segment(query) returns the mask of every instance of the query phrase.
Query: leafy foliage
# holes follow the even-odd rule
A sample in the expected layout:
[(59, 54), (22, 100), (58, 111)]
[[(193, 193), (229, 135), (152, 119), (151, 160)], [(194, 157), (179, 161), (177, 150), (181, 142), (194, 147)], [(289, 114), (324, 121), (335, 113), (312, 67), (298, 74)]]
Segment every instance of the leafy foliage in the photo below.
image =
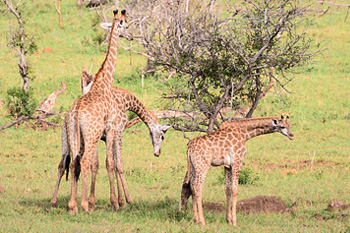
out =
[[(222, 6), (217, 5), (212, 1), (195, 4), (172, 2), (172, 7), (155, 8), (134, 19), (140, 31), (141, 36), (148, 55), (152, 57), (154, 65), (159, 66), (171, 72), (175, 70), (178, 74), (176, 78), (179, 84), (168, 92), (164, 92), (164, 107), (168, 110), (173, 110), (187, 113), (192, 120), (179, 124), (174, 120), (174, 128), (180, 130), (210, 132), (219, 128), (221, 123), (229, 118), (223, 112), (227, 108), (235, 110), (248, 103), (250, 108), (245, 117), (251, 117), (263, 95), (264, 89), (274, 80), (279, 86), (283, 87), (292, 80), (286, 76), (285, 72), (309, 64), (320, 50), (313, 49), (313, 41), (308, 38), (304, 30), (299, 29), (304, 19), (309, 18), (306, 14), (308, 8), (300, 5), (296, 2), (288, 0), (282, 1), (273, 0), (269, 1), (245, 1), (238, 5), (231, 5), (232, 12), (222, 13)], [(166, 5), (167, 1), (160, 0), (156, 3)], [(145, 3), (145, 8), (149, 9), (150, 5)]]
[(36, 108), (37, 104), (36, 100), (33, 97), (33, 90), (30, 88), (28, 92), (25, 91), (21, 88), (17, 87), (13, 87), (13, 88), (8, 89), (6, 99), (6, 105), (9, 111), (9, 116), (17, 118), (21, 116), (31, 116), (34, 112)]

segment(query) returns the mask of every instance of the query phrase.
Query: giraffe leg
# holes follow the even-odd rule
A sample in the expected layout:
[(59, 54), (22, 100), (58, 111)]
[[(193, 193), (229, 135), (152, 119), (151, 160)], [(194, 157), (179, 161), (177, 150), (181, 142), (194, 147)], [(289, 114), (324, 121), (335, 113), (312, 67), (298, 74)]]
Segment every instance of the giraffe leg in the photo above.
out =
[(118, 202), (120, 207), (124, 207), (125, 205), (123, 189), (122, 183), (120, 175), (117, 170), (117, 169), (116, 165), (114, 169), (117, 180), (118, 197)]
[(84, 153), (81, 159), (80, 164), (81, 168), (82, 186), (82, 196), (81, 205), (85, 212), (89, 212), (89, 208), (88, 195), (87, 197), (88, 191), (88, 179), (91, 163), (91, 159), (94, 155), (97, 145), (93, 144), (86, 143), (86, 148)]
[(197, 198), (196, 196), (198, 208), (199, 222), (200, 223), (206, 226), (203, 213), (202, 198), (202, 194), (205, 178), (208, 171), (209, 167), (202, 167), (201, 173), (197, 175), (197, 180), (196, 178), (197, 184), (195, 185), (197, 188)]
[(193, 221), (196, 223), (198, 223), (198, 215), (197, 200), (197, 189), (196, 191), (195, 187), (191, 188), (192, 190), (192, 200), (193, 216)]
[(98, 149), (96, 146), (95, 153), (92, 159), (91, 170), (92, 175), (91, 182), (90, 192), (89, 201), (89, 208), (92, 212), (93, 211), (95, 210), (95, 201), (96, 201), (95, 197), (95, 193), (96, 177), (99, 166), (98, 153)]
[(118, 131), (114, 139), (114, 152), (113, 150), (114, 159), (116, 162), (116, 168), (118, 173), (119, 173), (121, 181), (123, 186), (126, 202), (131, 204), (132, 203), (133, 203), (132, 199), (129, 193), (125, 177), (123, 160), (122, 159), (122, 145), (123, 131)]
[[(236, 206), (237, 204), (238, 188), (239, 175), (241, 168), (242, 162), (238, 163), (241, 165), (234, 167), (232, 175), (232, 190), (233, 196), (232, 213), (232, 225), (235, 226), (236, 226)], [(241, 158), (244, 158), (244, 154), (243, 157)]]
[(56, 208), (57, 200), (58, 191), (60, 183), (61, 180), (63, 175), (64, 175), (65, 170), (63, 166), (64, 158), (62, 158), (59, 164), (58, 169), (58, 176), (54, 192), (53, 196), (51, 200), (51, 208)]
[(232, 192), (232, 168), (226, 168), (225, 166), (225, 185), (226, 203), (226, 220), (228, 224), (233, 225), (232, 218), (231, 206)]
[(75, 214), (78, 213), (77, 200), (77, 181), (75, 177), (75, 158), (74, 156), (71, 165), (71, 195), (70, 200), (68, 205), (69, 207), (69, 211), (71, 214)]
[(106, 141), (107, 150), (106, 163), (106, 167), (110, 184), (110, 200), (112, 207), (113, 210), (116, 211), (119, 209), (119, 205), (117, 199), (115, 190), (114, 175), (114, 170), (115, 164), (113, 156), (114, 132), (114, 130), (110, 130), (107, 132)]
[[(62, 177), (64, 174), (65, 170), (65, 166), (69, 166), (70, 158), (69, 156), (70, 152), (68, 143), (67, 126), (65, 122), (64, 123), (62, 129), (61, 139), (62, 145), (62, 157), (60, 162), (58, 166), (58, 176), (53, 196), (51, 200), (51, 208), (56, 208), (57, 201), (57, 197), (60, 184)], [(68, 159), (69, 159), (68, 164), (66, 163)]]

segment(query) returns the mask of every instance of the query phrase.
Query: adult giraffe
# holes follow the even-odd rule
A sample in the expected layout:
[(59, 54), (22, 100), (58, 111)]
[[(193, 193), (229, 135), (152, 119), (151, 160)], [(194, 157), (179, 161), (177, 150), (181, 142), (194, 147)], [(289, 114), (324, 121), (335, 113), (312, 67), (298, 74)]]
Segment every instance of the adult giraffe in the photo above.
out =
[(113, 105), (111, 89), (116, 65), (119, 37), (124, 37), (129, 40), (133, 39), (132, 35), (127, 31), (128, 25), (125, 19), (126, 10), (122, 10), (120, 19), (118, 15), (118, 11), (114, 11), (114, 19), (112, 25), (109, 45), (107, 54), (105, 59), (96, 75), (90, 91), (75, 101), (73, 105), (68, 112), (65, 119), (66, 130), (68, 141), (68, 145), (72, 153), (72, 159), (71, 168), (72, 172), (71, 197), (68, 205), (70, 212), (74, 214), (78, 212), (77, 201), (77, 182), (81, 172), (82, 180), (82, 196), (81, 205), (85, 212), (89, 212), (89, 207), (87, 195), (89, 169), (94, 158), (98, 142), (105, 130), (106, 134), (107, 154), (106, 160), (111, 192), (111, 202), (114, 210), (118, 208), (118, 204), (115, 196), (114, 177), (113, 172), (114, 164), (113, 153), (114, 133), (115, 124), (109, 119), (114, 119), (115, 112), (110, 110)]
[[(126, 115), (126, 111), (132, 111), (138, 115), (143, 122), (148, 126), (155, 153), (160, 150), (161, 144), (164, 138), (164, 134), (171, 126), (163, 126), (159, 124), (158, 120), (151, 111), (150, 111), (131, 93), (121, 88), (113, 87), (112, 91), (113, 99), (116, 103), (116, 104), (112, 106), (116, 108), (112, 111), (117, 111), (116, 118), (111, 120), (116, 123), (117, 127), (115, 131), (116, 137), (122, 139), (124, 130), (128, 122), (128, 116)], [(60, 183), (66, 169), (68, 173), (70, 158), (69, 156), (70, 150), (68, 143), (66, 127), (64, 123), (62, 134), (62, 158), (58, 167), (58, 176), (53, 197), (51, 201), (51, 207), (56, 208), (57, 196)], [(119, 144), (114, 144), (114, 156), (119, 156), (113, 160), (118, 161), (119, 166), (114, 168), (117, 179), (118, 195), (118, 202), (120, 206), (124, 205), (123, 191), (121, 186), (124, 174), (124, 169), (121, 154), (121, 140), (119, 140)], [(89, 200), (89, 208), (94, 209), (95, 203), (95, 181), (97, 172), (99, 165), (98, 163), (97, 152), (91, 166), (92, 175), (91, 188)], [(89, 92), (95, 76), (87, 73), (83, 66), (82, 79), (82, 92), (85, 93)], [(123, 186), (126, 200), (129, 204), (132, 200), (125, 183)], [(101, 140), (106, 141), (106, 135), (104, 131)]]

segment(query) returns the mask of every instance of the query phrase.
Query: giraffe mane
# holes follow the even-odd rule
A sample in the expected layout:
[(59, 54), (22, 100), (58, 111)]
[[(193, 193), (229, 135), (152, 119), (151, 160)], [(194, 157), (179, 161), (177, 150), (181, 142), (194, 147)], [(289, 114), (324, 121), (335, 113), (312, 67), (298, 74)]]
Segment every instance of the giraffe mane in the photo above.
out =
[[(114, 87), (113, 88), (113, 89), (117, 89), (116, 90), (124, 92), (129, 94), (135, 96), (134, 94), (127, 90), (116, 86)], [(157, 123), (159, 123), (159, 119), (155, 116), (153, 112), (151, 111), (146, 107), (145, 108), (147, 111)]]
[(220, 129), (224, 129), (232, 126), (238, 126), (243, 122), (248, 122), (258, 120), (267, 120), (271, 119), (271, 120), (275, 119), (279, 119), (279, 117), (261, 117), (257, 118), (251, 118), (236, 120), (227, 121), (221, 124)]

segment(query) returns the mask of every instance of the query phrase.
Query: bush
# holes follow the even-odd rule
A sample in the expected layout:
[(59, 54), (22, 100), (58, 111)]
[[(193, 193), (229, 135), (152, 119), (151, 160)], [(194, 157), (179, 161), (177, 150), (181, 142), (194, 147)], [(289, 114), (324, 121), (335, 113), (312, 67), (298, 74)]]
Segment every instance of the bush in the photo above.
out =
[(242, 168), (242, 169), (239, 175), (239, 179), (238, 183), (242, 185), (252, 184), (256, 184), (256, 183), (259, 179), (259, 178), (256, 173), (249, 168)]
[[(242, 170), (240, 171), (238, 183), (241, 185), (256, 185), (258, 180), (259, 180), (258, 174), (250, 169), (251, 168), (242, 168)], [(223, 175), (221, 174), (219, 175), (217, 179), (216, 184), (223, 185), (221, 184), (225, 183), (225, 176), (223, 171)], [(224, 172), (224, 169), (223, 170)]]
[(17, 118), (21, 116), (31, 116), (34, 112), (36, 108), (37, 104), (35, 99), (33, 97), (33, 90), (31, 89), (27, 92), (26, 92), (21, 88), (17, 87), (13, 87), (7, 91), (6, 101), (6, 105), (9, 111), (9, 116)]

